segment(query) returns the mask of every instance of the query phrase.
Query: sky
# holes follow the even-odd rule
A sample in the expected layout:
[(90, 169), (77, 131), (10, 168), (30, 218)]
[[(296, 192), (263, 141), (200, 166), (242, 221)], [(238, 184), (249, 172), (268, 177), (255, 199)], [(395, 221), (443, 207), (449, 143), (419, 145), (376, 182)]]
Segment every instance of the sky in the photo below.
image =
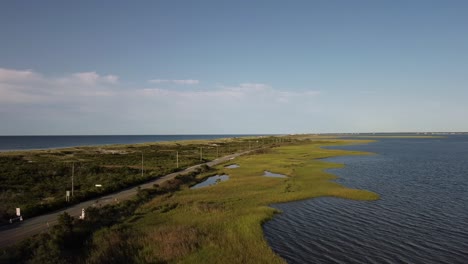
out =
[(468, 1), (328, 0), (294, 1), (188, 1), (171, 0), (165, 1), (44, 1), (0, 0), (0, 135), (189, 134), (228, 134), (368, 132), (468, 131), (468, 84)]

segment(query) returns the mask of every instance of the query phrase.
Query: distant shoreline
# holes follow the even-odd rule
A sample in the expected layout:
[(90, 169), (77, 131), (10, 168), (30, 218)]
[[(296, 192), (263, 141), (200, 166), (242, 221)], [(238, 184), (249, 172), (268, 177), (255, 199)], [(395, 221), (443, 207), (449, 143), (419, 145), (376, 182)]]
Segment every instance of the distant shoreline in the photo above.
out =
[(66, 148), (79, 147), (88, 147), (130, 144), (137, 144), (157, 142), (192, 140), (209, 140), (225, 138), (230, 138), (256, 136), (270, 136), (274, 134), (198, 134), (192, 135), (74, 135), (53, 135), (49, 136), (45, 135), (35, 136), (0, 136), (0, 153), (7, 152), (24, 151), (45, 150)]
[[(142, 144), (146, 143), (167, 142), (190, 140), (212, 140), (226, 138), (253, 137), (266, 136), (279, 136), (282, 134), (195, 134), (191, 135), (187, 134), (178, 134), (174, 135), (29, 135), (7, 136), (0, 136), (0, 153), (8, 152), (25, 151), (50, 150), (57, 149), (79, 147), (93, 147), (100, 146), (121, 145)], [(358, 133), (354, 134), (315, 134), (321, 136), (337, 138), (350, 139), (354, 138), (359, 139), (367, 138), (371, 139), (386, 138), (443, 138), (447, 136), (465, 135), (461, 133), (432, 134), (404, 133)]]

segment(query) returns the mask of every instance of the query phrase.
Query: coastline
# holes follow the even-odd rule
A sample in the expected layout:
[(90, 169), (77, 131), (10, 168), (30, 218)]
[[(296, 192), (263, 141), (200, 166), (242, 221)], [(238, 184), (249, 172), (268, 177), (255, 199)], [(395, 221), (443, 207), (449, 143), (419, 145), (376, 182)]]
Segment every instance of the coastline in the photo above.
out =
[[(124, 145), (145, 144), (165, 142), (200, 140), (212, 140), (232, 138), (260, 137), (277, 136), (281, 136), (283, 135), (267, 134), (197, 134), (189, 135), (179, 134), (177, 135), (44, 135), (32, 136), (28, 135), (20, 136), (0, 136), (0, 153), (5, 152), (27, 151), (46, 150), (51, 150), (82, 147), (107, 147), (117, 145)], [(38, 141), (45, 139), (51, 140), (52, 139), (62, 141), (61, 143), (51, 142), (42, 143)], [(27, 139), (31, 142), (23, 143), (24, 139)], [(10, 145), (15, 147), (5, 147)]]
[[(321, 147), (371, 142), (363, 140), (348, 140), (314, 137), (306, 139), (303, 135), (300, 140), (281, 145), (272, 145), (256, 149), (248, 155), (241, 156), (214, 167), (215, 171), (198, 174), (196, 181), (201, 181), (214, 174), (229, 174), (229, 180), (212, 186), (193, 190), (189, 188), (192, 181), (182, 185), (173, 192), (156, 196), (151, 200), (137, 208), (134, 215), (121, 220), (111, 228), (95, 232), (89, 244), (89, 251), (92, 247), (91, 258), (98, 258), (98, 262), (108, 254), (117, 256), (122, 253), (117, 249), (108, 249), (104, 255), (93, 256), (92, 252), (103, 251), (108, 237), (126, 237), (120, 243), (125, 248), (131, 249), (135, 261), (152, 262), (156, 261), (171, 262), (189, 262), (217, 263), (229, 260), (233, 263), (284, 263), (283, 259), (276, 255), (265, 240), (262, 224), (274, 217), (279, 211), (271, 207), (271, 204), (289, 202), (317, 197), (330, 196), (358, 200), (375, 200), (380, 197), (376, 194), (368, 191), (348, 188), (333, 181), (337, 177), (326, 172), (325, 169), (342, 167), (344, 165), (325, 162), (319, 159), (337, 156), (350, 155), (368, 155), (372, 153), (326, 149)], [(287, 175), (287, 178), (271, 178), (263, 176), (265, 170)], [(187, 141), (182, 145), (172, 142), (155, 145), (167, 146), (193, 147), (193, 141)], [(231, 163), (240, 166), (233, 169), (225, 168)], [(254, 138), (249, 138), (250, 142), (259, 142)], [(243, 140), (243, 147), (251, 146)], [(151, 143), (144, 147), (155, 147)]]
[[(142, 245), (140, 257), (147, 261), (158, 259), (164, 261), (218, 263), (222, 260), (226, 263), (284, 263), (284, 260), (274, 253), (265, 240), (262, 225), (279, 212), (268, 205), (327, 196), (369, 201), (380, 199), (377, 194), (367, 191), (348, 188), (332, 181), (336, 176), (325, 172), (324, 169), (343, 167), (341, 164), (322, 162), (321, 158), (346, 155), (368, 155), (372, 153), (323, 149), (323, 146), (339, 145), (353, 143), (366, 143), (370, 141), (344, 140), (339, 139), (332, 141), (328, 140), (278, 147), (262, 153), (251, 154), (237, 158), (232, 162), (240, 166), (235, 169), (226, 169), (223, 165), (217, 167), (218, 174), (229, 174), (229, 180), (210, 187), (193, 190), (187, 188), (174, 193), (171, 197), (158, 197), (141, 207), (142, 216), (137, 220), (132, 222), (131, 232), (140, 234), (140, 237), (130, 237), (127, 243)], [(262, 176), (264, 169), (290, 176), (287, 178), (270, 178)], [(167, 246), (192, 249), (175, 255), (170, 252), (179, 250), (178, 248), (168, 251)], [(195, 233), (193, 239), (188, 239), (179, 232)], [(159, 236), (172, 238), (170, 243), (158, 239)], [(164, 214), (156, 208), (172, 208)], [(104, 239), (98, 235), (95, 240)], [(156, 242), (162, 246), (153, 246)]]

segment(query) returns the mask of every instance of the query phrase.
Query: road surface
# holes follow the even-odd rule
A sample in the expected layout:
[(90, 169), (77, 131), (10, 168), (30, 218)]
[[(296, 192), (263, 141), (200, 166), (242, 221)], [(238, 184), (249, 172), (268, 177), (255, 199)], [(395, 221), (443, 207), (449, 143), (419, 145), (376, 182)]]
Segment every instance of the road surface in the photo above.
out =
[[(131, 187), (111, 194), (89, 200), (55, 212), (27, 219), (22, 222), (0, 227), (0, 249), (14, 244), (30, 236), (44, 232), (57, 223), (57, 216), (65, 212), (73, 216), (78, 217), (81, 213), (82, 209), (92, 206), (100, 206), (128, 199), (137, 193), (137, 187)], [(152, 188), (154, 184), (159, 184), (172, 179), (181, 174), (192, 172), (203, 165), (202, 163), (188, 168), (182, 171), (169, 174), (141, 185), (138, 185), (143, 189)], [(227, 161), (244, 154), (245, 154), (251, 151), (244, 151), (246, 152), (237, 153), (222, 157), (206, 163), (205, 164), (211, 167)]]

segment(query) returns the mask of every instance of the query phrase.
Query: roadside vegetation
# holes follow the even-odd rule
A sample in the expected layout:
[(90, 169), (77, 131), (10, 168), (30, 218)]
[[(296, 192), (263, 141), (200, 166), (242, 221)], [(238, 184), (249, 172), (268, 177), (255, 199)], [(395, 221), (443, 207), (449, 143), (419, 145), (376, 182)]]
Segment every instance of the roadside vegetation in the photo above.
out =
[[(133, 200), (110, 206), (90, 210), (90, 219), (83, 221), (62, 221), (48, 233), (30, 239), (4, 252), (2, 259), (15, 261), (11, 263), (156, 263), (283, 263), (284, 261), (273, 252), (263, 237), (262, 224), (279, 212), (269, 206), (270, 204), (323, 196), (329, 196), (360, 200), (378, 200), (378, 195), (368, 191), (347, 188), (334, 182), (335, 176), (325, 172), (326, 168), (337, 168), (343, 165), (321, 161), (321, 159), (341, 155), (366, 155), (370, 153), (326, 149), (320, 148), (324, 146), (368, 142), (363, 140), (311, 139), (297, 137), (287, 145), (260, 149), (248, 155), (239, 157), (229, 163), (180, 177), (174, 182), (142, 192)], [(212, 186), (198, 189), (189, 189), (191, 185), (215, 174), (226, 174), (230, 176), (229, 180)], [(271, 178), (263, 176), (265, 170), (286, 175), (288, 178)], [(62, 243), (71, 232), (76, 232), (72, 243)], [(231, 170), (224, 166), (235, 163), (240, 166)]]
[[(174, 179), (166, 182), (160, 186), (154, 186), (154, 188), (141, 190), (132, 199), (101, 207), (97, 207), (93, 206), (86, 209), (86, 220), (74, 218), (67, 213), (61, 214), (58, 218), (58, 223), (40, 234), (27, 239), (8, 248), (0, 251), (0, 263), (89, 263), (94, 257), (88, 257), (90, 248), (89, 244), (95, 231), (104, 232), (110, 227), (119, 228), (122, 233), (125, 229), (122, 222), (135, 220), (139, 218), (139, 214), (135, 212), (139, 206), (149, 201), (157, 195), (166, 195), (177, 191), (181, 186), (195, 184), (197, 181), (196, 176), (206, 177), (204, 175), (211, 175), (213, 170), (207, 166), (202, 166), (196, 170), (187, 174), (179, 175)], [(122, 252), (114, 256), (109, 255), (107, 260), (101, 263), (125, 263), (128, 258), (122, 258), (122, 254), (134, 252), (130, 245), (128, 248), (118, 247)], [(111, 243), (116, 238), (109, 238)], [(169, 208), (163, 208), (163, 210), (169, 210)]]
[[(25, 218), (52, 211), (72, 204), (143, 183), (196, 164), (209, 161), (222, 156), (245, 150), (271, 146), (293, 140), (292, 138), (264, 137), (250, 138), (236, 138), (200, 141), (161, 142), (150, 144), (114, 145), (43, 150), (0, 153), (0, 225), (8, 223), (9, 219), (15, 216), (15, 208), (19, 207)], [(72, 191), (72, 173), (74, 177), (74, 190), (69, 202), (66, 202), (66, 191)]]

